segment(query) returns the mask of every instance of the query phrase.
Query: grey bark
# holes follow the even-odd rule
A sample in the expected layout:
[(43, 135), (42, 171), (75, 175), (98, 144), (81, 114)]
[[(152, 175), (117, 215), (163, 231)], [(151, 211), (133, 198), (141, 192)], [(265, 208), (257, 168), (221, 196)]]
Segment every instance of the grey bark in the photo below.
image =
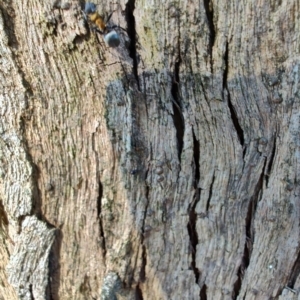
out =
[(101, 35), (89, 29), (78, 1), (63, 2), (17, 1), (0, 1), (0, 110), (0, 246), (0, 296), (4, 299), (265, 299), (300, 299), (299, 292), (299, 159), (299, 3), (295, 1), (176, 1), (139, 1), (99, 3), (97, 9), (101, 15), (114, 11), (110, 24), (127, 29), (116, 28), (121, 38), (121, 44), (117, 49), (107, 48)]

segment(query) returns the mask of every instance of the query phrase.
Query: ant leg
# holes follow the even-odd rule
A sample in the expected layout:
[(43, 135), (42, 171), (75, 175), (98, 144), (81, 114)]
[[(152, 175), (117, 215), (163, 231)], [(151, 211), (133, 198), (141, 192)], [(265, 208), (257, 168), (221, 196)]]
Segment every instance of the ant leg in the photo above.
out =
[(110, 19), (112, 16), (112, 15), (115, 11), (115, 10), (111, 12), (106, 21), (106, 23), (108, 23)]
[(123, 30), (123, 31), (127, 32), (127, 30), (118, 25), (114, 25), (109, 27), (111, 29), (113, 29), (118, 28)]

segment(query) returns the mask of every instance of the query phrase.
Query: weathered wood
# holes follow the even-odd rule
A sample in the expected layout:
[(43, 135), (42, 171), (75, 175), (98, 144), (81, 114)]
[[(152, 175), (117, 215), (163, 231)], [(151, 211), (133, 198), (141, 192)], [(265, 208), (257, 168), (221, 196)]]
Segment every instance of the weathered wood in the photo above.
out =
[(299, 292), (299, 186), (298, 182), (299, 134), (299, 4), (295, 1), (190, 1), (170, 2), (152, 1), (106, 2), (98, 5), (98, 12), (109, 13), (114, 11), (111, 22), (128, 30), (118, 29), (122, 44), (116, 49), (107, 48), (101, 35), (88, 30), (79, 2), (13, 1), (0, 2), (0, 62), (1, 66), (0, 121), (0, 233), (1, 241), (0, 296), (4, 299), (252, 299), (297, 299)]

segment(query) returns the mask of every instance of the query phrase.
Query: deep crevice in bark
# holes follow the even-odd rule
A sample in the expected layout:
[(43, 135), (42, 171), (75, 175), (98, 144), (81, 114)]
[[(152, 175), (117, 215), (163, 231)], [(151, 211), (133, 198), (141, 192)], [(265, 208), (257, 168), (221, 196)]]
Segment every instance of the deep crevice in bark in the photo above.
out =
[(213, 5), (212, 0), (205, 0), (203, 1), (207, 19), (209, 31), (209, 39), (208, 52), (210, 55), (211, 71), (213, 74), (213, 52), (212, 54), (214, 44), (215, 42), (215, 34), (216, 36), (215, 28), (213, 20), (214, 16)]
[[(250, 259), (250, 255), (248, 245), (248, 237), (246, 236), (245, 246), (244, 247), (244, 251), (240, 267), (239, 268), (237, 274), (238, 277), (233, 287), (233, 299), (236, 300), (239, 295), (241, 288), (245, 270), (248, 267)], [(246, 230), (247, 232), (247, 229)]]
[[(239, 123), (238, 119), (237, 114), (234, 107), (233, 106), (231, 101), (229, 91), (228, 93), (228, 105), (233, 124), (236, 130), (239, 141), (242, 147), (244, 147), (244, 133), (242, 128)], [(244, 150), (243, 153), (243, 157), (245, 153), (245, 151)]]
[(8, 217), (3, 204), (2, 200), (0, 198), (0, 228), (4, 231), (6, 232), (7, 231), (6, 227), (7, 228), (9, 222), (8, 221)]
[(106, 244), (104, 230), (102, 218), (101, 212), (102, 214), (102, 206), (103, 188), (102, 184), (99, 179), (98, 195), (97, 202), (97, 213), (99, 220), (100, 233), (101, 241), (101, 245), (103, 252), (103, 257), (105, 260), (107, 250), (106, 249)]
[(137, 51), (136, 46), (137, 40), (137, 36), (135, 28), (135, 19), (134, 15), (135, 5), (135, 0), (129, 0), (126, 5), (125, 13), (127, 25), (127, 32), (130, 39), (130, 42), (128, 48), (129, 52), (129, 56), (132, 58), (133, 62), (133, 74), (137, 82), (138, 88), (140, 91), (140, 86), (138, 74), (138, 66)]
[(101, 211), (102, 200), (103, 194), (103, 187), (101, 182), (100, 181), (99, 179), (98, 193), (97, 204), (97, 216), (100, 217)]
[(264, 177), (265, 177), (266, 159), (265, 160), (260, 177), (255, 187), (253, 196), (250, 199), (247, 210), (246, 221), (245, 219), (246, 235), (244, 249), (244, 251), (241, 264), (238, 270), (238, 278), (234, 285), (233, 295), (233, 299), (237, 299), (240, 292), (241, 287), (244, 274), (249, 265), (251, 257), (252, 251), (252, 246), (254, 242), (254, 238), (253, 223), (257, 207), (257, 204), (262, 193)]
[(33, 295), (33, 291), (32, 284), (29, 284), (29, 288), (30, 296), (31, 300), (35, 300), (34, 296)]
[(235, 283), (234, 282), (233, 293), (232, 299), (235, 300), (236, 300), (240, 292), (241, 287), (242, 283), (242, 278), (241, 274), (242, 270), (241, 265), (238, 271), (238, 277)]
[[(249, 202), (248, 207), (246, 218), (246, 239), (249, 239), (253, 244), (254, 240), (253, 224), (254, 216), (256, 211), (257, 205), (261, 191), (262, 191), (263, 185), (265, 166), (265, 162), (264, 165), (258, 181), (255, 188), (254, 193)], [(249, 263), (249, 259), (247, 259), (245, 266), (247, 267)], [(248, 251), (249, 254), (251, 254), (251, 251)], [(246, 241), (245, 246), (248, 245)], [(246, 256), (249, 258), (249, 255)]]
[(225, 66), (223, 74), (223, 90), (227, 89), (228, 95), (229, 93), (227, 85), (228, 68), (228, 64), (229, 64), (228, 60), (228, 56), (229, 48), (228, 41), (226, 44), (226, 47), (224, 55), (224, 62)]
[(181, 160), (181, 155), (183, 147), (184, 127), (184, 120), (180, 105), (179, 86), (179, 75), (181, 59), (179, 56), (177, 63), (176, 61), (175, 65), (173, 83), (171, 89), (171, 94), (173, 98), (172, 100), (173, 106), (173, 114), (172, 116), (174, 124), (176, 131), (177, 142), (178, 152), (178, 158), (180, 162)]
[(59, 264), (60, 258), (60, 254), (62, 242), (62, 237), (63, 239), (62, 233), (60, 229), (55, 230), (55, 238), (50, 251), (48, 265), (49, 265), (48, 284), (46, 292), (47, 295), (50, 300), (58, 300), (59, 298), (58, 291), (59, 293), (60, 281), (60, 262)]
[(201, 289), (200, 292), (200, 299), (203, 300), (207, 300), (207, 288), (206, 284), (204, 284)]
[(194, 185), (195, 189), (198, 189), (198, 184), (200, 177), (200, 166), (199, 162), (200, 156), (200, 146), (199, 142), (196, 137), (193, 129), (193, 150), (194, 154), (195, 172), (195, 178)]
[(290, 275), (288, 280), (287, 287), (294, 289), (294, 286), (297, 279), (300, 273), (300, 249), (298, 249), (298, 254), (294, 264), (292, 268), (291, 269)]
[(194, 161), (195, 167), (195, 175), (194, 182), (195, 194), (195, 198), (193, 204), (189, 209), (189, 221), (187, 227), (188, 232), (190, 241), (191, 253), (192, 259), (191, 263), (191, 267), (194, 273), (195, 277), (195, 282), (198, 284), (200, 273), (199, 269), (196, 266), (196, 248), (198, 244), (198, 235), (196, 227), (197, 217), (196, 211), (195, 210), (196, 206), (200, 199), (200, 192), (198, 188), (198, 183), (200, 176), (200, 167), (199, 163), (200, 151), (200, 146), (198, 141), (196, 138), (194, 131), (193, 132)]
[(79, 290), (80, 294), (85, 295), (90, 294), (91, 292), (90, 279), (88, 275), (86, 274), (85, 273), (83, 280), (80, 285), (79, 288)]
[(140, 281), (143, 282), (144, 282), (146, 277), (146, 273), (144, 272), (146, 272), (147, 258), (146, 252), (146, 248), (143, 244), (142, 249), (142, 262), (140, 274)]
[(135, 295), (135, 300), (141, 300), (145, 299), (143, 297), (142, 291), (139, 286), (139, 285), (136, 286)]
[[(227, 82), (228, 68), (228, 42), (226, 45), (226, 48), (224, 56), (225, 67), (223, 75), (223, 90), (227, 90), (228, 105), (232, 121), (238, 136), (241, 146), (244, 147), (244, 133), (242, 128), (240, 124), (239, 123), (236, 111), (231, 101), (231, 99), (229, 91)], [(245, 154), (245, 151), (243, 151), (243, 158)]]
[[(42, 199), (43, 199), (41, 191), (38, 183), (40, 180), (40, 171), (38, 167), (34, 162), (32, 157), (28, 150), (29, 148), (27, 144), (27, 142), (24, 138), (24, 147), (26, 150), (26, 158), (30, 164), (32, 168), (32, 177), (31, 175), (32, 181), (32, 208), (29, 214), (30, 215), (36, 215), (37, 218), (47, 224), (47, 226), (52, 228), (56, 227), (50, 223), (43, 214), (42, 209)], [(23, 215), (23, 216), (19, 218), (20, 223), (20, 227), (21, 225), (26, 216), (27, 215)], [(26, 127), (23, 123), (22, 126), (25, 130)]]
[[(149, 203), (149, 186), (146, 185), (145, 188), (145, 195), (146, 201), (143, 219), (140, 237), (141, 241), (140, 241), (142, 249), (142, 261), (140, 271), (140, 275), (139, 282), (144, 282), (146, 277), (146, 273), (147, 257), (146, 248), (144, 244), (145, 232), (145, 225), (147, 214)], [(137, 284), (136, 296), (137, 294), (136, 299), (143, 299), (143, 297), (140, 290), (138, 285)], [(148, 175), (149, 169), (147, 169), (145, 175), (145, 181)], [(138, 298), (138, 295), (142, 296), (140, 297), (142, 298)], [(140, 294), (137, 292), (140, 291)]]
[[(266, 175), (267, 162), (267, 158), (265, 158), (264, 164), (263, 166), (262, 173), (261, 173), (259, 181), (257, 185), (258, 186), (258, 190), (255, 195), (256, 195), (257, 199), (256, 200), (256, 206), (257, 204), (260, 200), (259, 198), (261, 198), (261, 192), (263, 188), (263, 183), (264, 179), (267, 179), (268, 177)], [(256, 192), (256, 189), (255, 190)]]
[(198, 242), (198, 234), (196, 228), (197, 216), (195, 212), (196, 201), (191, 209), (190, 208), (189, 215), (189, 221), (187, 227), (188, 232), (190, 241), (191, 251), (192, 260), (191, 263), (191, 267), (194, 273), (195, 277), (195, 282), (198, 284), (200, 273), (199, 269), (196, 266), (196, 249)]
[(17, 39), (15, 33), (15, 28), (14, 24), (15, 16), (15, 12), (12, 6), (8, 4), (11, 2), (9, 1), (1, 3), (0, 6), (0, 13), (2, 13), (3, 20), (4, 24), (3, 28), (5, 32), (8, 39), (8, 45), (12, 48), (16, 49), (18, 48), (18, 44)]
[(215, 171), (213, 174), (212, 181), (210, 186), (209, 195), (206, 206), (206, 212), (208, 212), (210, 204), (210, 201), (212, 197), (213, 187), (215, 179)]
[(275, 158), (276, 150), (276, 138), (275, 136), (274, 140), (272, 152), (270, 158), (267, 169), (266, 176), (267, 174), (266, 179), (266, 185), (268, 188), (268, 183), (270, 174), (272, 170), (273, 163)]
[[(145, 228), (145, 224), (147, 213), (149, 202), (149, 188), (146, 184), (145, 190), (145, 194), (146, 202), (144, 214), (143, 219), (141, 231), (141, 244), (143, 244), (144, 240)], [(147, 169), (146, 176), (145, 178), (147, 178), (147, 175), (148, 171)]]

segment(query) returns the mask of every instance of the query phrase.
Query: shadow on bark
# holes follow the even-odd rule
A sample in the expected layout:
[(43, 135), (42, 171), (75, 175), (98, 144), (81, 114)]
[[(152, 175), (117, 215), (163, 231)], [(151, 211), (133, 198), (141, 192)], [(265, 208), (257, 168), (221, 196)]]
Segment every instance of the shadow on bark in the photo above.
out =
[(59, 288), (61, 280), (60, 279), (60, 254), (63, 237), (62, 231), (58, 228), (55, 233), (55, 238), (52, 246), (50, 251), (49, 260), (49, 281), (47, 289), (47, 300), (59, 300)]

